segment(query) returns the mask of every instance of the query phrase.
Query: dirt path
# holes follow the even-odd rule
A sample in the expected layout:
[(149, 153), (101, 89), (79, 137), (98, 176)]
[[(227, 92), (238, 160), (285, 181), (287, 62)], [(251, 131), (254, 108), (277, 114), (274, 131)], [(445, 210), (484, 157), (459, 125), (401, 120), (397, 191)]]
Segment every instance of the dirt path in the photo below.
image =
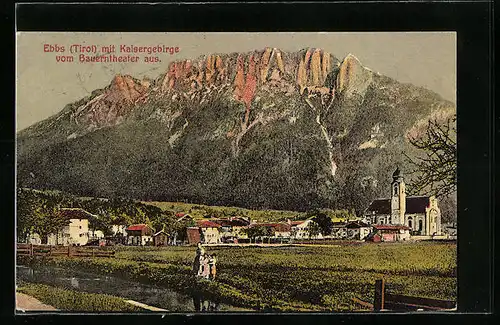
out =
[(21, 293), (16, 292), (16, 310), (23, 311), (21, 312), (28, 311), (53, 311), (58, 310), (53, 307), (45, 304), (44, 304), (35, 298), (31, 296)]

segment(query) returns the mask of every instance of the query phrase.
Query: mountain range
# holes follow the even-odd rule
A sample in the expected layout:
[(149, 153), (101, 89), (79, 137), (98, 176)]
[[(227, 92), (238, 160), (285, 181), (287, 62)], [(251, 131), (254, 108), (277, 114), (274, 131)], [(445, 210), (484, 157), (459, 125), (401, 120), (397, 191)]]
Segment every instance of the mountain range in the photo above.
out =
[(193, 59), (172, 62), (164, 73), (153, 79), (137, 79), (129, 75), (116, 75), (107, 87), (93, 91), (90, 95), (66, 106), (58, 113), (17, 133), (17, 168), (18, 186), (42, 189), (56, 189), (86, 196), (111, 197), (121, 196), (143, 200), (184, 201), (214, 205), (228, 205), (259, 209), (305, 210), (319, 207), (364, 209), (373, 198), (388, 196), (392, 172), (398, 164), (405, 171), (404, 153), (413, 157), (417, 152), (407, 141), (409, 136), (417, 137), (424, 134), (428, 119), (444, 121), (456, 112), (455, 105), (430, 90), (397, 81), (366, 68), (353, 54), (340, 59), (321, 49), (309, 48), (290, 53), (272, 47), (245, 53), (209, 54)]

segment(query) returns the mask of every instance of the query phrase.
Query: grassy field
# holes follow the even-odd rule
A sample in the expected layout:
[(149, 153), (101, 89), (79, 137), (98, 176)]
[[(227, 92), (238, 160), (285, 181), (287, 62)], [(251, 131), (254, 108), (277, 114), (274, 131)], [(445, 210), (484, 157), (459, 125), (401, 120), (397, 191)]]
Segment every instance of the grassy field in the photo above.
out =
[(126, 302), (122, 299), (117, 297), (103, 294), (85, 293), (75, 291), (41, 284), (23, 282), (19, 285), (18, 292), (32, 296), (44, 303), (52, 306), (61, 311), (72, 312), (144, 312), (144, 309), (137, 307)]
[(234, 247), (208, 248), (208, 251), (218, 253), (218, 280), (211, 282), (195, 282), (190, 274), (191, 264), (195, 254), (195, 247), (140, 248), (136, 247), (117, 248), (116, 258), (76, 258), (58, 257), (45, 262), (65, 267), (78, 268), (100, 273), (106, 273), (145, 282), (154, 283), (185, 292), (197, 290), (211, 297), (236, 306), (278, 311), (358, 311), (360, 307), (353, 303), (352, 298), (357, 297), (366, 301), (373, 301), (375, 279), (385, 278), (390, 290), (395, 293), (452, 300), (456, 299), (456, 245), (452, 243), (422, 242), (418, 243), (391, 243), (352, 245), (336, 247), (294, 247), (248, 248)]

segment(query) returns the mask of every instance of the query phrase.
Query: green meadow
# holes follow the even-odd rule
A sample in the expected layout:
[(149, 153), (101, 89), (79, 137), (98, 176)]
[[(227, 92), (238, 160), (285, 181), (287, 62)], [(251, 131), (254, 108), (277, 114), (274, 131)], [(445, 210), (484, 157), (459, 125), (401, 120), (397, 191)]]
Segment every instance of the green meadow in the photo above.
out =
[(424, 297), (452, 300), (456, 300), (457, 286), (457, 256), (455, 243), (422, 242), (406, 243), (366, 243), (354, 245), (347, 244), (327, 247), (309, 246), (261, 247), (207, 247), (207, 252), (218, 253), (218, 272), (216, 281), (195, 280), (191, 274), (191, 267), (195, 252), (195, 247), (116, 247), (115, 258), (79, 258), (57, 257), (24, 261), (24, 263), (41, 263), (67, 268), (80, 269), (101, 274), (107, 274), (145, 283), (152, 283), (189, 294), (194, 291), (221, 302), (240, 307), (268, 311), (328, 311), (332, 312), (363, 311), (362, 307), (353, 302), (353, 297), (373, 303), (375, 280), (384, 278), (390, 291), (394, 293)]

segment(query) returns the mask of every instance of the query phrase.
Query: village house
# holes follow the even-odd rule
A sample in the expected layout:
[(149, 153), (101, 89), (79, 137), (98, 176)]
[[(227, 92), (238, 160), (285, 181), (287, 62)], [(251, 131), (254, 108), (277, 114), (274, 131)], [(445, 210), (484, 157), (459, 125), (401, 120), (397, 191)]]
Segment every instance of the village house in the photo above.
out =
[(154, 245), (157, 246), (167, 246), (169, 243), (170, 236), (163, 230), (160, 230), (160, 231), (154, 234), (153, 237)]
[(364, 221), (352, 221), (346, 224), (345, 228), (347, 233), (346, 236), (348, 239), (363, 240), (372, 232), (372, 227), (369, 225), (363, 222)]
[(249, 238), (244, 230), (248, 227), (250, 223), (246, 220), (241, 218), (231, 217), (230, 218), (218, 219), (212, 221), (222, 226), (219, 228), (220, 238), (222, 242), (237, 242), (238, 239), (244, 239)]
[(197, 225), (201, 232), (201, 242), (205, 244), (216, 244), (221, 242), (219, 228), (222, 226), (212, 221), (202, 220), (197, 222)]
[(187, 227), (186, 231), (187, 235), (187, 240), (189, 245), (194, 245), (200, 243), (201, 243), (201, 231), (199, 227)]
[(89, 241), (93, 241), (103, 239), (105, 238), (105, 235), (103, 231), (101, 230), (95, 230), (90, 228), (88, 232), (88, 235)]
[(89, 218), (94, 218), (96, 216), (80, 208), (61, 208), (58, 213), (62, 217), (69, 221), (69, 224), (56, 233), (49, 234), (47, 238), (47, 244), (52, 245), (59, 245), (70, 246), (68, 245), (82, 246), (87, 244), (89, 240)]
[(279, 238), (290, 238), (291, 236), (291, 225), (283, 222), (284, 223), (277, 223), (272, 225), (274, 232), (274, 237)]
[(112, 224), (111, 227), (112, 236), (121, 236), (126, 237), (127, 235), (126, 228), (127, 230), (127, 225), (121, 224)]
[(304, 220), (300, 221), (288, 221), (291, 227), (291, 237), (295, 239), (322, 239), (323, 235), (320, 233), (317, 235), (312, 237), (311, 238), (309, 229), (310, 225), (315, 222), (311, 219)]
[(127, 244), (130, 245), (140, 246), (153, 245), (153, 238), (154, 230), (149, 226), (145, 224), (138, 224), (129, 226), (126, 230), (127, 234)]
[(332, 227), (331, 237), (335, 239), (343, 239), (347, 238), (347, 230), (346, 225), (348, 225), (344, 222), (333, 222)]
[(110, 232), (109, 236), (105, 236), (105, 245), (115, 245), (117, 244), (126, 245), (128, 239), (126, 230), (128, 226), (121, 224), (112, 224), (110, 228)]
[(180, 212), (175, 214), (176, 218), (177, 218), (176, 221), (179, 222), (193, 221), (194, 220), (192, 216), (188, 214)]
[(364, 221), (369, 224), (386, 225), (403, 225), (409, 228), (412, 235), (425, 236), (429, 237), (441, 235), (441, 212), (439, 208), (437, 199), (433, 196), (413, 196), (407, 197), (405, 191), (405, 185), (401, 171), (397, 168), (393, 175), (393, 180), (391, 184), (391, 198), (387, 198), (374, 200), (364, 212)]
[(402, 225), (373, 225), (373, 231), (366, 239), (367, 241), (380, 242), (405, 241), (410, 239), (409, 227)]
[(40, 245), (42, 241), (40, 235), (36, 233), (31, 233), (27, 235), (26, 243), (36, 245)]
[(291, 236), (291, 226), (289, 223), (281, 222), (278, 222), (274, 223), (256, 223), (251, 225), (250, 227), (264, 227), (269, 228), (272, 235), (269, 237), (278, 238), (290, 238)]

